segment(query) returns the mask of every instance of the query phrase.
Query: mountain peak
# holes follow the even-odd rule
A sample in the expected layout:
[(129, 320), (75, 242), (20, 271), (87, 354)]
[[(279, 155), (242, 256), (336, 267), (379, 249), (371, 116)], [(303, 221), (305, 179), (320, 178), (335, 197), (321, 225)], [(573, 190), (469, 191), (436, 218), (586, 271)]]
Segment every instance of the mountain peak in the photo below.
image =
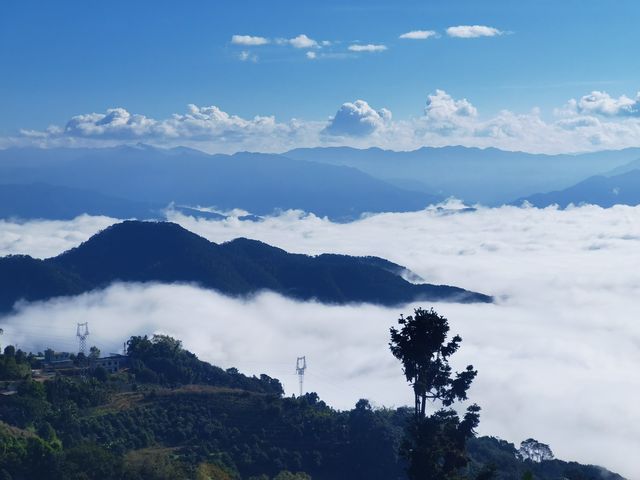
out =
[[(229, 295), (246, 295), (269, 290), (291, 298), (339, 304), (352, 303), (370, 303), (389, 306), (421, 301), (490, 302), (490, 297), (455, 287), (422, 283), (411, 283), (404, 279), (405, 268), (382, 259), (336, 255), (311, 256), (291, 253), (256, 240), (241, 238), (219, 245), (195, 234), (174, 223), (158, 222), (125, 221), (108, 227), (80, 245), (56, 257), (45, 260), (0, 258), (0, 283), (6, 286), (0, 304), (0, 308), (7, 310), (19, 299), (42, 300), (63, 295), (72, 295), (107, 286), (114, 282), (134, 282), (191, 283)], [(35, 291), (26, 283), (12, 285), (12, 278), (26, 278), (35, 268), (38, 273), (39, 282)]]

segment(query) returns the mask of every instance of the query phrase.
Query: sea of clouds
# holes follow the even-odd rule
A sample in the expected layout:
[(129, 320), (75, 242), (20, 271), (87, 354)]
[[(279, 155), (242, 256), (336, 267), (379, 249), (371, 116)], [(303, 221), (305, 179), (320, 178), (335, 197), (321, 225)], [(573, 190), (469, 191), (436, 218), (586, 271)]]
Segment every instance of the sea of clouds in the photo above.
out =
[[(428, 282), (450, 284), (496, 296), (496, 304), (461, 305), (444, 303), (432, 305), (450, 320), (452, 331), (464, 337), (462, 347), (454, 361), (458, 369), (471, 362), (480, 372), (470, 392), (471, 399), (483, 406), (480, 434), (496, 435), (516, 443), (530, 436), (550, 444), (560, 458), (604, 465), (632, 478), (640, 478), (640, 467), (635, 459), (640, 447), (638, 399), (640, 395), (640, 268), (640, 207), (618, 206), (610, 209), (588, 206), (564, 210), (506, 207), (471, 211), (457, 210), (458, 204), (416, 212), (381, 214), (342, 224), (294, 211), (253, 223), (233, 217), (223, 221), (207, 221), (170, 212), (171, 220), (213, 241), (221, 242), (242, 236), (258, 239), (293, 252), (316, 254), (324, 252), (380, 256), (410, 268)], [(3, 343), (15, 342), (27, 349), (75, 349), (75, 322), (89, 321), (91, 333), (88, 344), (97, 344), (104, 352), (120, 349), (128, 335), (161, 332), (176, 336), (202, 358), (224, 367), (236, 366), (248, 374), (266, 373), (282, 379), (288, 394), (296, 392), (295, 357), (306, 354), (309, 366), (304, 389), (316, 392), (335, 408), (350, 408), (360, 397), (369, 398), (376, 405), (395, 406), (411, 403), (411, 391), (404, 381), (400, 366), (388, 351), (388, 331), (401, 313), (409, 314), (414, 306), (387, 308), (365, 305), (329, 306), (310, 302), (300, 303), (267, 292), (245, 300), (232, 299), (188, 285), (119, 285), (71, 299), (19, 305), (15, 313), (0, 320), (5, 331)], [(74, 246), (117, 220), (84, 216), (71, 221), (0, 222), (0, 254), (27, 253), (41, 258), (54, 255)]]

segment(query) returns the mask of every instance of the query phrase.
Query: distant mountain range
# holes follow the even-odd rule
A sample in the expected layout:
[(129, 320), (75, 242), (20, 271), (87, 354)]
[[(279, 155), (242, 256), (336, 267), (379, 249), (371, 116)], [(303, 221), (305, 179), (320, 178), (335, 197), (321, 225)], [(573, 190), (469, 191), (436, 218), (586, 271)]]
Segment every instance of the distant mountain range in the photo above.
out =
[(127, 200), (84, 189), (55, 186), (42, 183), (33, 184), (0, 184), (0, 218), (18, 218), (29, 219), (33, 218), (56, 219), (62, 220), (71, 219), (83, 214), (94, 215), (103, 215), (120, 219), (132, 218), (145, 219), (160, 218), (164, 216), (162, 212), (165, 206)]
[[(415, 211), (453, 196), (466, 202), (495, 206), (526, 201), (541, 206), (551, 203), (594, 203), (609, 207), (613, 203), (638, 203), (633, 194), (633, 175), (610, 182), (593, 176), (619, 176), (640, 168), (640, 148), (575, 155), (537, 155), (519, 152), (459, 147), (425, 148), (407, 152), (397, 152), (373, 148), (362, 150), (345, 147), (299, 149), (282, 154), (239, 153), (234, 155), (212, 155), (186, 148), (162, 149), (144, 145), (107, 148), (59, 148), (55, 149), (13, 148), (0, 151), (0, 218), (24, 218), (67, 219), (83, 213), (126, 219), (165, 219), (164, 209), (170, 204), (187, 214), (212, 219), (223, 219), (226, 215), (198, 208), (212, 207), (219, 212), (240, 208), (260, 217), (290, 209), (299, 209), (338, 221), (351, 221), (366, 213)], [(622, 185), (629, 195), (619, 195)]]
[(326, 254), (314, 257), (290, 253), (257, 241), (241, 238), (222, 244), (215, 244), (172, 223), (128, 221), (112, 226), (90, 238), (87, 242), (56, 257), (42, 260), (20, 255), (0, 258), (0, 310), (7, 311), (19, 300), (34, 301), (80, 294), (118, 282), (192, 283), (233, 296), (244, 296), (266, 290), (276, 292), (291, 298), (339, 304), (352, 303), (370, 303), (389, 306), (419, 301), (492, 302), (491, 297), (452, 286), (410, 283), (402, 277), (411, 274), (403, 267), (376, 257), (356, 257)]
[[(24, 211), (32, 218), (63, 218), (71, 211), (83, 209), (85, 202), (102, 208), (93, 210), (102, 215), (115, 209), (120, 213), (119, 218), (139, 218), (140, 205), (150, 205), (152, 210), (174, 202), (180, 205), (215, 207), (221, 210), (243, 209), (257, 215), (268, 215), (280, 210), (299, 209), (339, 221), (356, 219), (364, 212), (407, 211), (419, 210), (443, 198), (434, 195), (400, 188), (350, 167), (329, 165), (291, 159), (278, 155), (243, 153), (232, 155), (211, 155), (182, 147), (168, 150), (141, 145), (98, 149), (41, 149), (29, 148), (0, 150), (0, 179), (5, 186), (39, 184), (76, 189), (76, 192), (58, 191), (70, 201), (57, 214), (53, 205), (37, 210), (35, 201), (26, 208), (16, 208), (13, 217)], [(34, 199), (42, 196), (42, 185), (23, 188), (22, 195), (32, 188)], [(10, 208), (3, 211), (3, 216), (12, 216)], [(116, 209), (114, 197), (121, 200)], [(87, 191), (100, 196), (93, 199)]]
[[(564, 208), (570, 205), (592, 204), (607, 208), (618, 204), (629, 205), (640, 205), (640, 168), (611, 176), (594, 176), (566, 189), (529, 196), (513, 202), (518, 205), (527, 202), (533, 206), (541, 208), (554, 205)], [(616, 171), (624, 171), (623, 168)]]
[(360, 149), (341, 147), (298, 149), (282, 154), (290, 158), (358, 168), (364, 172), (401, 187), (424, 191), (443, 196), (454, 196), (468, 203), (479, 203), (490, 206), (498, 206), (536, 193), (562, 189), (592, 176), (604, 173), (640, 158), (640, 149), (636, 148), (613, 151), (606, 151), (576, 155), (546, 155), (504, 151), (493, 148), (481, 149), (455, 146), (438, 148), (426, 147), (414, 151), (398, 152), (376, 148)]

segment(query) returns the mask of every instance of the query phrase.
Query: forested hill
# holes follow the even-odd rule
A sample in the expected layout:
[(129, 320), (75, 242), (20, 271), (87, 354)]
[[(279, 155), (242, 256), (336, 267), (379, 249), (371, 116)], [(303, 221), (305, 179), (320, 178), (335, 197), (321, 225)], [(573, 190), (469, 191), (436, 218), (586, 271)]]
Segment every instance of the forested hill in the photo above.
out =
[(491, 302), (491, 297), (452, 286), (410, 283), (401, 276), (405, 268), (378, 258), (331, 255), (310, 256), (290, 253), (257, 241), (242, 238), (223, 244), (215, 244), (173, 223), (128, 221), (110, 227), (94, 236), (78, 247), (50, 259), (39, 260), (26, 256), (12, 256), (0, 258), (0, 310), (10, 310), (17, 300), (33, 301), (78, 294), (107, 286), (113, 282), (133, 282), (192, 283), (233, 296), (243, 296), (266, 290), (276, 292), (291, 298), (340, 304), (361, 302), (385, 305), (395, 305), (416, 301)]
[[(32, 381), (29, 377), (32, 368), (39, 368), (37, 358), (8, 347), (0, 358), (0, 382), (13, 385), (17, 393), (0, 397), (0, 478), (18, 480), (46, 479), (57, 480), (187, 480), (406, 480), (405, 465), (398, 452), (412, 408), (374, 409), (367, 400), (360, 400), (351, 411), (335, 411), (312, 392), (299, 398), (284, 398), (279, 381), (268, 376), (248, 377), (233, 369), (223, 370), (200, 360), (182, 347), (179, 341), (165, 336), (131, 337), (128, 343), (129, 369), (111, 375), (96, 367), (85, 380), (77, 376), (57, 376), (45, 381)], [(518, 458), (514, 445), (494, 438), (471, 438), (467, 446), (470, 463), (459, 478), (505, 480), (624, 480), (619, 476), (601, 468), (554, 460), (539, 463)], [(493, 470), (493, 475), (480, 474)]]

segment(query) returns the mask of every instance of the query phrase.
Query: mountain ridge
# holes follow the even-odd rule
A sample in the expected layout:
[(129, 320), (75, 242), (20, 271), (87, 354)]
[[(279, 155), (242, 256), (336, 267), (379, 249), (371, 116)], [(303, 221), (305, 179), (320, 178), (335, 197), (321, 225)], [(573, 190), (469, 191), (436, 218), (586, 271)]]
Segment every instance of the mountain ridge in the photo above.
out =
[(390, 306), (422, 300), (464, 302), (492, 302), (492, 297), (453, 286), (410, 282), (401, 276), (407, 272), (406, 268), (376, 257), (355, 257), (326, 254), (313, 257), (301, 254), (293, 254), (259, 241), (241, 238), (221, 244), (213, 243), (173, 223), (126, 221), (108, 227), (80, 245), (57, 256), (42, 260), (17, 255), (0, 258), (0, 310), (10, 310), (17, 300), (36, 301), (78, 294), (106, 287), (116, 282), (131, 282), (190, 283), (231, 296), (247, 296), (263, 291), (272, 291), (293, 299), (334, 304), (367, 303)]
[(481, 149), (473, 147), (448, 146), (444, 147), (424, 147), (411, 151), (397, 152), (377, 148), (359, 149), (348, 147), (322, 147), (293, 149), (283, 154), (287, 157), (336, 165), (348, 165), (396, 185), (423, 184), (423, 189), (442, 196), (454, 196), (468, 203), (479, 203), (489, 206), (497, 206), (510, 203), (515, 199), (545, 191), (562, 189), (594, 175), (601, 174), (621, 166), (640, 157), (640, 148), (573, 154), (558, 154), (554, 155), (513, 152), (492, 148)]
[(561, 208), (565, 208), (570, 205), (584, 205), (589, 204), (607, 208), (617, 205), (627, 205), (634, 206), (640, 204), (640, 168), (612, 176), (602, 175), (594, 176), (565, 189), (537, 194), (516, 200), (513, 204), (520, 205), (526, 202), (535, 207), (542, 208), (557, 204)]
[(213, 155), (185, 149), (163, 150), (154, 147), (148, 148), (122, 146), (102, 149), (16, 149), (0, 150), (0, 177), (3, 184), (24, 184), (45, 183), (58, 187), (83, 189), (133, 202), (167, 205), (173, 202), (182, 205), (213, 207), (221, 210), (242, 209), (257, 215), (268, 215), (284, 210), (299, 209), (339, 221), (353, 220), (365, 213), (420, 210), (443, 199), (439, 196), (400, 188), (352, 167), (331, 165), (288, 158), (274, 154), (239, 153), (232, 155)]

